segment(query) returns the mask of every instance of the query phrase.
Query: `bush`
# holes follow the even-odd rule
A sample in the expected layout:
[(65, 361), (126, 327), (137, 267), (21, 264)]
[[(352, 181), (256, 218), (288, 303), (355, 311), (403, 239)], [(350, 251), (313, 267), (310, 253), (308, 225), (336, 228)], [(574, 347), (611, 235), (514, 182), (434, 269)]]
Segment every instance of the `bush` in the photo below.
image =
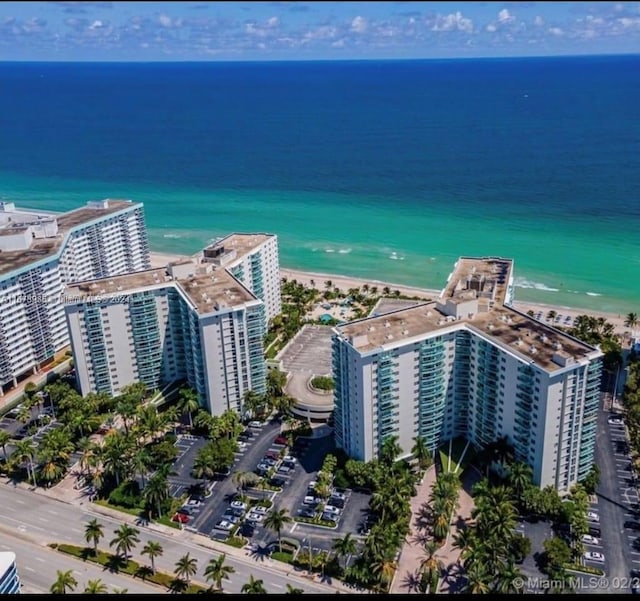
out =
[(283, 551), (284, 552), (276, 551), (271, 554), (271, 558), (275, 560), (290, 564), (293, 562), (293, 557), (292, 553)]
[(332, 378), (327, 376), (314, 376), (311, 381), (311, 386), (317, 389), (326, 391), (330, 391), (334, 389), (334, 383)]
[(122, 483), (109, 494), (108, 501), (111, 505), (116, 505), (131, 509), (137, 508), (142, 509), (144, 504), (144, 501), (141, 494), (138, 482), (129, 480)]

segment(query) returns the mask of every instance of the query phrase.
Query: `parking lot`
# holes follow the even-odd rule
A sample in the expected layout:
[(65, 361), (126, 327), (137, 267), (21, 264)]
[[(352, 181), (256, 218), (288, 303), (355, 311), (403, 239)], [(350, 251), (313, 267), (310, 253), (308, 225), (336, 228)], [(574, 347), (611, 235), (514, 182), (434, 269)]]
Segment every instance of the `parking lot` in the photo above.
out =
[(305, 325), (290, 342), (279, 357), (283, 363), (284, 372), (300, 372), (318, 375), (330, 374), (331, 370), (331, 344), (332, 328), (328, 326)]
[[(276, 540), (276, 534), (262, 526), (268, 511), (258, 514), (238, 502), (238, 487), (233, 474), (240, 472), (261, 472), (262, 467), (273, 467), (277, 470), (271, 481), (272, 485), (282, 487), (280, 492), (253, 487), (246, 490), (245, 495), (250, 499), (268, 498), (276, 509), (284, 509), (295, 518), (305, 506), (303, 502), (307, 495), (309, 483), (316, 479), (326, 454), (335, 449), (331, 435), (313, 439), (299, 438), (291, 449), (286, 451), (291, 458), (283, 459), (284, 441), (278, 441), (281, 426), (277, 420), (258, 427), (248, 428), (252, 436), (246, 440), (246, 447), (238, 453), (230, 474), (213, 482), (210, 488), (210, 496), (203, 495), (193, 499), (191, 505), (182, 509), (184, 525), (188, 529), (223, 541), (237, 525), (241, 526), (240, 533), (259, 548), (266, 548)], [(338, 506), (335, 529), (294, 522), (287, 525), (282, 532), (283, 537), (297, 539), (301, 545), (320, 550), (330, 550), (336, 538), (350, 532), (358, 539), (359, 528), (367, 514), (369, 495), (345, 490), (338, 493), (345, 498), (333, 500)], [(176, 443), (181, 452), (174, 465), (176, 475), (171, 477), (171, 493), (177, 497), (194, 490), (193, 486), (202, 483), (191, 478), (189, 473), (198, 449), (207, 442), (203, 438), (182, 435)], [(272, 465), (263, 466), (266, 461)]]

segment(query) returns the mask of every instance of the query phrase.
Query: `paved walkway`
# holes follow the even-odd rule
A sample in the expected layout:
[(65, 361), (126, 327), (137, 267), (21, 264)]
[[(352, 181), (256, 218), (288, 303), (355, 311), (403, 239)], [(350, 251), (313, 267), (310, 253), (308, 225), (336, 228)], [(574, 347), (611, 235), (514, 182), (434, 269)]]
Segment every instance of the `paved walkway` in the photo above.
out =
[[(395, 576), (390, 590), (390, 594), (407, 593), (418, 593), (415, 584), (417, 580), (416, 576), (419, 572), (421, 560), (425, 557), (424, 544), (428, 539), (424, 530), (420, 525), (419, 513), (420, 507), (428, 498), (436, 478), (435, 466), (431, 466), (426, 472), (417, 488), (417, 493), (411, 500), (411, 512), (412, 516), (411, 529), (402, 548)], [(458, 501), (459, 505), (458, 510), (452, 521), (450, 533), (442, 547), (437, 551), (436, 556), (443, 564), (448, 575), (455, 573), (460, 550), (453, 547), (453, 536), (470, 516), (474, 505), (469, 491), (479, 477), (473, 469), (467, 469), (463, 475), (463, 486), (460, 490)], [(440, 585), (440, 592), (451, 593), (455, 590), (449, 590), (450, 582), (444, 577)]]

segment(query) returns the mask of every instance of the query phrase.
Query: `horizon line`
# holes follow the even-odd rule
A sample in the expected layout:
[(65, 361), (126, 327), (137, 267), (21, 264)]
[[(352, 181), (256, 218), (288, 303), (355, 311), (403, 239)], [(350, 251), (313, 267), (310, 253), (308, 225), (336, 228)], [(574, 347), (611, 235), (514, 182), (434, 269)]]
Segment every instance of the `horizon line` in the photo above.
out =
[(325, 58), (291, 59), (235, 59), (231, 58), (225, 59), (156, 59), (152, 60), (118, 59), (111, 60), (107, 59), (26, 59), (0, 60), (0, 64), (94, 64), (98, 63), (105, 64), (172, 64), (229, 63), (294, 63), (383, 62), (415, 62), (438, 61), (469, 61), (492, 60), (522, 60), (580, 58), (604, 58), (627, 57), (640, 57), (640, 52), (631, 52), (625, 53), (613, 52), (611, 53), (576, 54), (523, 55), (509, 56), (447, 57), (407, 57), (399, 58), (395, 57), (377, 58)]

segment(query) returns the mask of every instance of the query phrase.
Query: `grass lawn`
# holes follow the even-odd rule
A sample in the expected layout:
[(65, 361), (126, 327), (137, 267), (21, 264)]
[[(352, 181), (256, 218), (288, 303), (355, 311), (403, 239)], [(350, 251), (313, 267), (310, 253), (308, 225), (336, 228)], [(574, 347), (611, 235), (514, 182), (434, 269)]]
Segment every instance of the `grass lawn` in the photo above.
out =
[(475, 456), (475, 450), (471, 444), (463, 438), (459, 437), (450, 441), (445, 442), (438, 450), (443, 471), (454, 471), (459, 475), (471, 462)]

